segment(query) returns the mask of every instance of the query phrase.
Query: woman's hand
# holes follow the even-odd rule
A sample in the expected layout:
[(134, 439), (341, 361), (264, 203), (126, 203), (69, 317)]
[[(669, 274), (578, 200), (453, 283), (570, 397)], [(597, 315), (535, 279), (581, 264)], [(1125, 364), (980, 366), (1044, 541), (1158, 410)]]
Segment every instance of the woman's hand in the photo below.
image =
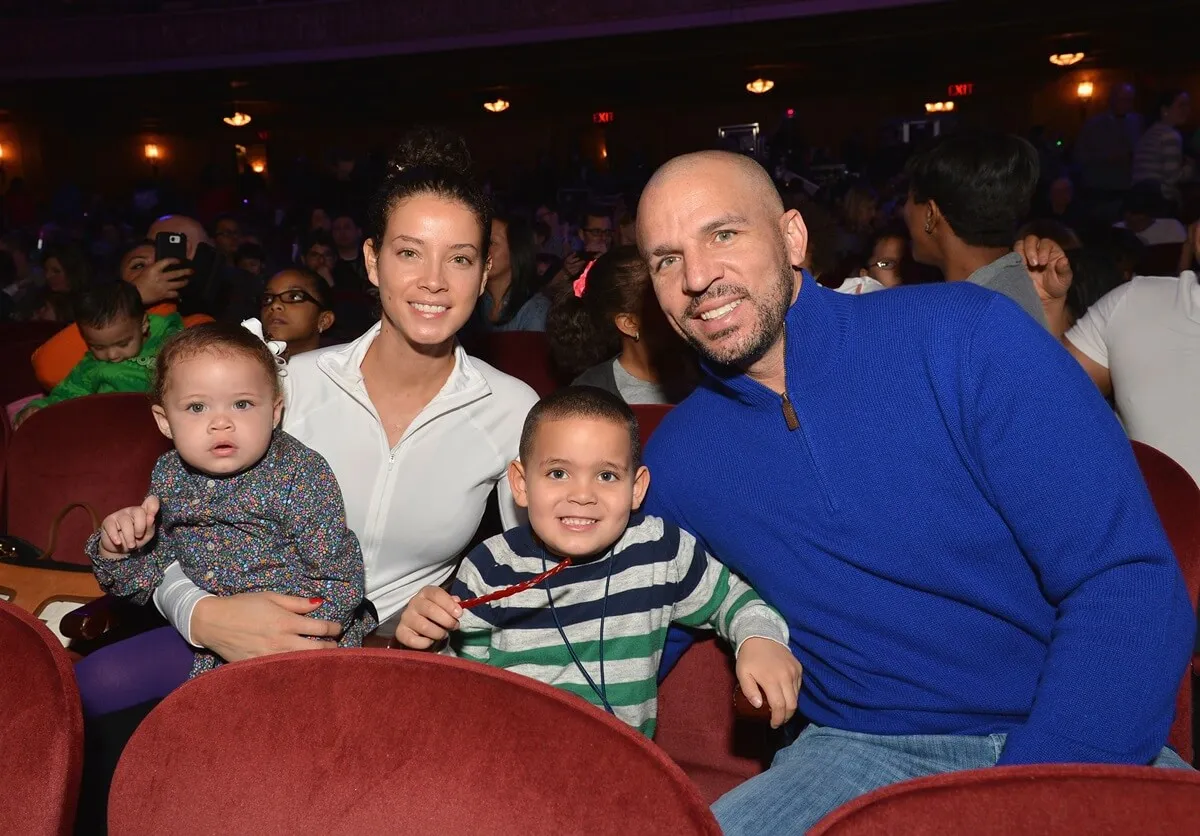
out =
[(213, 651), (229, 662), (298, 650), (310, 650), (328, 647), (328, 643), (319, 639), (335, 639), (342, 631), (341, 624), (305, 617), (322, 605), (324, 599), (295, 597), (270, 592), (238, 594), (226, 597), (207, 597), (196, 603), (192, 613), (190, 628), (192, 639), (201, 646)]
[(187, 284), (194, 271), (191, 267), (182, 265), (175, 259), (168, 258), (154, 263), (134, 277), (132, 282), (137, 289), (144, 305), (148, 307), (164, 302), (178, 299), (181, 291)]

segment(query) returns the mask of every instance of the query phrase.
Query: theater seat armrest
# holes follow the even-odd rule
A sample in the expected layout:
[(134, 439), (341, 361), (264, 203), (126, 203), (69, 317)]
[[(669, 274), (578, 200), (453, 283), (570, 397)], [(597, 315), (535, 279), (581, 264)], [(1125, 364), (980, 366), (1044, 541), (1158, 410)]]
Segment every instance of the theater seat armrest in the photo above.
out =
[(69, 639), (92, 641), (100, 638), (119, 625), (121, 612), (125, 607), (121, 600), (109, 595), (105, 595), (79, 607), (63, 616), (59, 628), (62, 634)]

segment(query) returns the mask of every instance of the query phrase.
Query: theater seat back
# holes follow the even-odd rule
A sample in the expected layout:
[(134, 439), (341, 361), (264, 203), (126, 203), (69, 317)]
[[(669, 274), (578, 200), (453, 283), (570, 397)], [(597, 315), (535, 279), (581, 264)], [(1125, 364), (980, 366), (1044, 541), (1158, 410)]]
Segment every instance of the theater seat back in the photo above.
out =
[(962, 771), (894, 784), (870, 793), (834, 811), (809, 831), (809, 836), (997, 836), (1061, 836), (1065, 834), (1182, 834), (1196, 831), (1200, 809), (1200, 776), (1193, 772), (1145, 767), (1122, 767), (1087, 765), (1039, 765)]
[[(1164, 453), (1141, 442), (1133, 441), (1132, 446), (1156, 509), (1181, 568), (1193, 609), (1200, 596), (1200, 489), (1184, 468)], [(1167, 743), (1191, 764), (1194, 757), (1193, 728), (1192, 670), (1184, 673), (1177, 699), (1175, 719)]]
[(336, 649), (273, 656), (225, 666), (186, 683), (156, 708), (129, 741), (116, 771), (108, 809), (111, 835), (187, 832), (191, 823), (202, 822), (205, 832), (228, 834), (287, 833), (310, 829), (344, 833), (529, 834), (533, 833), (652, 834), (719, 834), (718, 826), (688, 778), (646, 738), (577, 697), (518, 675), (465, 660), (392, 650)]
[(501, 371), (523, 381), (543, 397), (553, 392), (569, 381), (563, 379), (553, 363), (547, 338), (543, 332), (515, 332), (494, 332), (487, 335), (481, 350), (484, 359)]
[(0, 833), (27, 836), (47, 836), (71, 833), (82, 772), (83, 746), (83, 725), (79, 694), (69, 656), (49, 630), (35, 617), (12, 605), (0, 600), (0, 665), (0, 747)]
[[(105, 394), (76, 399), (53, 405), (32, 415), (12, 436), (6, 463), (8, 531), (42, 549), (48, 546), (50, 527), (58, 512), (71, 503), (87, 503), (102, 517), (118, 509), (140, 503), (146, 494), (152, 469), (158, 457), (172, 447), (157, 429), (145, 394)], [(55, 560), (89, 564), (82, 550), (93, 529), (88, 514), (74, 511), (61, 523)]]

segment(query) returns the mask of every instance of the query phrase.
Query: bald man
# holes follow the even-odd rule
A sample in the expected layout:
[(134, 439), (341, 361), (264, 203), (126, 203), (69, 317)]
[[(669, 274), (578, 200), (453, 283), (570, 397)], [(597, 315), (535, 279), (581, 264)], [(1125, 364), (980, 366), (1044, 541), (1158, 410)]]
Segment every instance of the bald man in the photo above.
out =
[(188, 260), (193, 260), (196, 254), (197, 246), (201, 243), (212, 245), (212, 241), (203, 225), (195, 219), (181, 215), (167, 215), (157, 219), (150, 227), (147, 234), (147, 240), (154, 241), (159, 233), (166, 232), (182, 234), (186, 237)]
[(653, 475), (649, 510), (693, 532), (713, 553), (744, 576), (789, 622), (792, 650), (805, 668), (800, 710), (812, 723), (776, 756), (772, 768), (721, 798), (713, 808), (727, 835), (803, 833), (828, 812), (863, 793), (903, 779), (990, 765), (1071, 761), (1187, 767), (1165, 744), (1177, 688), (1191, 651), (1195, 620), (1180, 573), (1123, 432), (1095, 388), (1057, 341), (1007, 298), (967, 283), (918, 286), (855, 297), (826, 290), (800, 269), (809, 242), (800, 214), (784, 210), (767, 172), (746, 157), (710, 151), (675, 159), (658, 171), (644, 191), (637, 215), (638, 243), (649, 264), (655, 293), (670, 322), (704, 359), (707, 378), (657, 429), (646, 456)]

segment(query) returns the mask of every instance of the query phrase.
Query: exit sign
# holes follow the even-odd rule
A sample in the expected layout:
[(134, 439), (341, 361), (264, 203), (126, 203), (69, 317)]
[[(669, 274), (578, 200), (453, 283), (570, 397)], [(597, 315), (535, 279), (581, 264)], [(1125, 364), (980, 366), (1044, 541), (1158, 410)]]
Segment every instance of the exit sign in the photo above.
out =
[(611, 111), (602, 111), (593, 113), (593, 122), (597, 124), (608, 124), (615, 121), (615, 113)]
[(970, 82), (966, 83), (948, 84), (947, 93), (950, 98), (961, 97), (973, 95), (974, 89), (973, 83)]

